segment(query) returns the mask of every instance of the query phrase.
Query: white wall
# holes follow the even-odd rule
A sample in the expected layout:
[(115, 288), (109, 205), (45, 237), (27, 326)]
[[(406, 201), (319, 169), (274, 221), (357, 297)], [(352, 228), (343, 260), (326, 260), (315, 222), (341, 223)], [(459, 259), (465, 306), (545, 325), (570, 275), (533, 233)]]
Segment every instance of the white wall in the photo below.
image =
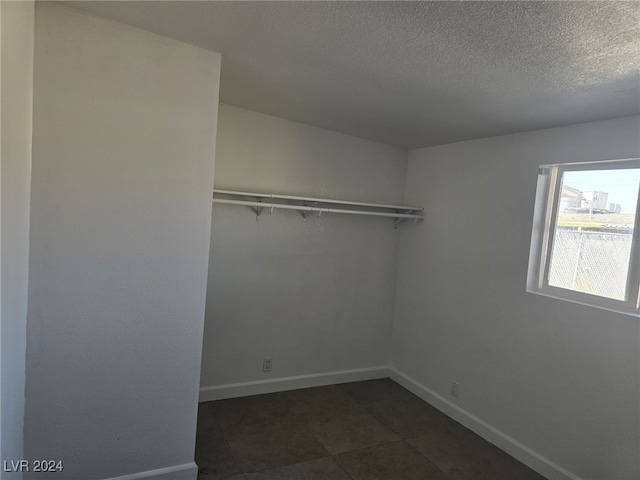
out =
[(23, 430), (25, 375), (25, 357), (28, 285), (29, 206), (31, 163), (32, 105), (34, 29), (34, 2), (4, 2), (0, 2), (1, 31), (1, 94), (2, 99), (1, 118), (1, 203), (2, 207), (1, 224), (1, 328), (0, 357), (1, 371), (0, 460), (18, 460), (23, 458)]
[(585, 479), (619, 480), (640, 478), (639, 442), (640, 366), (640, 330), (637, 318), (526, 293), (525, 288), (537, 170), (539, 164), (640, 157), (639, 118), (632, 117), (414, 150), (409, 155), (405, 201), (426, 206), (426, 220), (415, 228), (402, 230), (392, 356), (393, 366), (434, 393), (452, 401), (449, 390), (452, 378), (461, 382), (460, 397), (453, 403), (568, 471)]
[[(203, 399), (265, 390), (238, 391), (210, 388), (223, 385), (366, 368), (387, 365), (393, 312), (397, 247), (399, 235), (391, 219), (332, 214), (309, 216), (304, 223), (300, 212), (277, 210), (270, 216), (266, 210), (258, 222), (248, 207), (215, 204), (213, 210), (214, 230), (212, 234), (201, 386), (208, 392)], [(401, 203), (406, 165), (406, 151), (388, 146), (222, 104), (220, 108), (216, 164), (216, 188), (278, 193), (384, 203)], [(262, 372), (263, 356), (273, 356), (273, 371), (269, 375)], [(280, 383), (271, 388), (290, 388), (291, 384)], [(313, 381), (333, 381), (339, 378), (334, 376)]]
[(180, 470), (170, 477), (195, 479), (194, 444), (209, 243), (220, 60), (220, 55), (51, 3), (36, 4), (32, 200), (25, 429), (25, 457), (32, 459), (63, 459), (64, 471), (55, 478), (96, 479), (172, 467)]

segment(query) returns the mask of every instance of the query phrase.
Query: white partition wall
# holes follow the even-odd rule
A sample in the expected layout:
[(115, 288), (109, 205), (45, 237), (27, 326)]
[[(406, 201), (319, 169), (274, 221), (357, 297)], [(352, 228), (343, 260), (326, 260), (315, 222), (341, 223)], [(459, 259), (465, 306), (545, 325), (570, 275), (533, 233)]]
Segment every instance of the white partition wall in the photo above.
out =
[(28, 286), (29, 208), (31, 164), (32, 105), (34, 21), (34, 2), (4, 2), (0, 2), (1, 31), (1, 69), (2, 131), (0, 136), (1, 146), (1, 203), (2, 207), (1, 224), (1, 317), (0, 328), (1, 336), (0, 433), (0, 460), (18, 460), (23, 458), (23, 429), (25, 373), (25, 357)]
[(63, 459), (64, 471), (55, 478), (96, 479), (135, 474), (152, 478), (196, 479), (196, 468), (193, 459), (210, 229), (220, 61), (220, 55), (160, 36), (54, 4), (40, 3), (36, 8), (33, 154), (29, 314), (28, 321), (25, 444), (26, 459)]

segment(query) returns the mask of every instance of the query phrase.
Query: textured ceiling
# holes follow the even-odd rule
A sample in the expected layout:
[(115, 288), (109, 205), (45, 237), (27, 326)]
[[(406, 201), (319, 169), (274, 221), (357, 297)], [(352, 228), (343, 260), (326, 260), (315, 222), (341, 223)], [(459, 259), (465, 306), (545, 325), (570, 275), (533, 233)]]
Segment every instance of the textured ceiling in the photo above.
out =
[(81, 2), (63, 3), (224, 54), (220, 98), (227, 103), (385, 143), (411, 148), (636, 114), (640, 113), (640, 3), (634, 2), (158, 2)]

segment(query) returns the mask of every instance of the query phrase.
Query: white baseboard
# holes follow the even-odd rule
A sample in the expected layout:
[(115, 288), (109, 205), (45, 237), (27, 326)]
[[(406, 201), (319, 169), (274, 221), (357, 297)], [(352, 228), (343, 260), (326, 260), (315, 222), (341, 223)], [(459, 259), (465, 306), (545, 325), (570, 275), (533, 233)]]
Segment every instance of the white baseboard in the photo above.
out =
[(109, 478), (105, 480), (139, 480), (143, 479), (148, 480), (196, 480), (198, 468), (194, 461), (190, 463), (152, 470), (145, 471), (127, 475)]
[(469, 429), (550, 480), (582, 480), (581, 478), (551, 461), (470, 413), (451, 402), (447, 399), (436, 393), (394, 367), (389, 367), (390, 378)]
[(390, 372), (387, 366), (381, 366), (367, 368), (315, 374), (277, 378), (273, 379), (205, 387), (200, 389), (199, 401), (203, 402), (231, 398), (269, 393), (343, 383), (389, 377)]

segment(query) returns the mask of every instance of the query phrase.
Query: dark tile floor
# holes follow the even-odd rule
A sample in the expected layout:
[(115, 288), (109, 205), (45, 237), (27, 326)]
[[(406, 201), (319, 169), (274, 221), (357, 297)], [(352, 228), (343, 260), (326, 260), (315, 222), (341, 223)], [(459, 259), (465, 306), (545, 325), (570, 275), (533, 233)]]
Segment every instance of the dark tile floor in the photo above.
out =
[(196, 462), (199, 467), (198, 480), (538, 480), (544, 478), (389, 379), (382, 379), (202, 403), (199, 407), (196, 447)]

